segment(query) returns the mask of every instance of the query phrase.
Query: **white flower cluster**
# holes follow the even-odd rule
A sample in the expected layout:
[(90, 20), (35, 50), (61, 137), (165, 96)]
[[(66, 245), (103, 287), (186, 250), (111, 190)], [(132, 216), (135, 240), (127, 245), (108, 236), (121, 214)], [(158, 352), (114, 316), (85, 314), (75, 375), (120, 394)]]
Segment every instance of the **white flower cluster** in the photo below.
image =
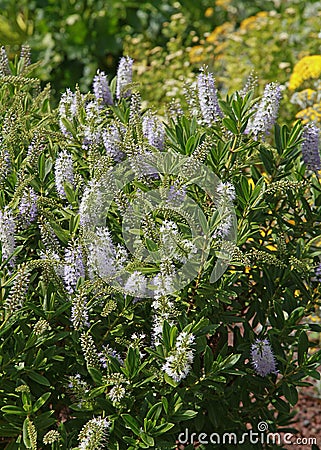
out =
[(215, 80), (212, 73), (208, 73), (203, 69), (198, 76), (197, 84), (198, 90), (198, 98), (203, 120), (206, 125), (211, 125), (222, 117), (222, 112), (219, 106), (217, 94), (217, 90), (215, 86)]
[(122, 145), (123, 135), (125, 131), (125, 127), (121, 124), (112, 124), (102, 131), (102, 138), (104, 146), (106, 150), (107, 155), (111, 157), (114, 161), (118, 162), (123, 159), (124, 155), (122, 149)]
[(252, 134), (254, 140), (258, 140), (259, 138), (264, 139), (265, 136), (269, 134), (271, 129), (273, 126), (278, 115), (279, 108), (281, 97), (282, 97), (280, 85), (274, 82), (266, 85), (264, 91), (262, 98), (260, 102), (257, 106), (255, 114), (250, 118), (248, 126), (246, 132)]
[(70, 138), (72, 137), (71, 133), (68, 130), (64, 122), (66, 120), (72, 120), (76, 116), (77, 112), (77, 99), (76, 94), (72, 92), (68, 87), (66, 91), (62, 94), (58, 109), (59, 113), (59, 123), (61, 132), (63, 133), (65, 137)]
[(96, 145), (100, 145), (102, 138), (100, 128), (99, 130), (102, 120), (100, 113), (100, 106), (97, 100), (88, 102), (85, 108), (86, 116), (85, 125), (82, 126), (83, 134), (83, 141), (82, 148), (87, 151), (91, 146)]
[(126, 392), (125, 388), (120, 384), (116, 384), (108, 393), (108, 396), (113, 403), (117, 403), (118, 402), (125, 396)]
[(88, 265), (90, 278), (94, 278), (97, 275), (102, 278), (106, 279), (110, 279), (123, 269), (128, 257), (125, 248), (120, 245), (115, 246), (112, 240), (110, 232), (107, 227), (101, 227), (96, 229), (96, 238), (95, 242), (90, 243), (88, 247)]
[(55, 179), (56, 189), (58, 193), (61, 198), (65, 198), (66, 196), (65, 192), (64, 183), (67, 182), (74, 186), (74, 178), (73, 163), (71, 154), (66, 150), (62, 150), (58, 155), (55, 165)]
[(163, 371), (175, 381), (178, 382), (187, 377), (191, 369), (191, 365), (193, 362), (194, 357), (193, 354), (193, 350), (191, 346), (194, 342), (195, 338), (193, 334), (184, 332), (181, 332), (177, 338), (176, 341), (175, 347), (168, 357), (167, 356), (166, 361), (162, 368)]
[[(5, 209), (4, 211), (0, 211), (0, 238), (2, 257), (2, 262), (11, 256), (15, 249), (15, 233), (16, 227), (14, 219), (12, 213), (10, 209)], [(14, 264), (14, 258), (11, 258), (9, 263), (12, 267)]]
[(64, 278), (64, 280), (66, 289), (69, 293), (73, 293), (76, 288), (79, 277), (85, 277), (85, 270), (83, 260), (82, 252), (82, 248), (79, 241), (74, 241), (68, 245), (65, 251)]
[(147, 285), (147, 279), (143, 274), (138, 271), (134, 271), (129, 277), (126, 282), (124, 288), (126, 292), (129, 292), (129, 294), (138, 297), (142, 297), (146, 293)]
[(216, 229), (213, 234), (213, 238), (223, 238), (227, 237), (232, 228), (233, 222), (233, 217), (231, 211), (233, 207), (233, 202), (236, 198), (234, 186), (229, 182), (220, 182), (217, 187), (216, 191), (218, 197), (216, 201), (216, 205), (219, 213), (219, 223)]
[(98, 181), (92, 178), (89, 182), (84, 191), (80, 205), (79, 209), (80, 221), (80, 225), (85, 228), (88, 228), (95, 225), (99, 218), (103, 216), (104, 210), (103, 195), (101, 191), (100, 185)]
[(105, 446), (107, 434), (110, 426), (110, 422), (104, 418), (98, 417), (90, 420), (85, 424), (80, 432), (78, 437), (79, 443), (79, 450), (96, 450), (106, 448)]
[(178, 262), (184, 263), (194, 255), (197, 251), (196, 247), (190, 240), (186, 239), (182, 239), (180, 235), (179, 230), (175, 222), (169, 220), (165, 220), (160, 228), (160, 238), (162, 246), (162, 252), (166, 259), (171, 259)]
[(159, 121), (156, 115), (149, 110), (143, 117), (143, 132), (144, 136), (148, 139), (150, 145), (154, 146), (156, 148), (161, 151), (164, 149), (164, 145), (165, 131), (163, 124)]
[(126, 86), (132, 82), (132, 71), (133, 59), (127, 56), (121, 58), (119, 64), (117, 72), (116, 96), (118, 100), (119, 99), (128, 97), (132, 94), (130, 90), (125, 90)]

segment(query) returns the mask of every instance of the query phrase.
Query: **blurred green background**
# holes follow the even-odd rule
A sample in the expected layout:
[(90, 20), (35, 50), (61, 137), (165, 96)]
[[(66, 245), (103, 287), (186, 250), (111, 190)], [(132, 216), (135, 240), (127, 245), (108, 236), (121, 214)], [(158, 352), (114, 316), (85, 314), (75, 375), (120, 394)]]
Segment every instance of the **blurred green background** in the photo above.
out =
[[(176, 96), (183, 96), (184, 80), (191, 81), (198, 68), (205, 63), (213, 71), (221, 91), (240, 89), (253, 68), (260, 79), (260, 88), (269, 81), (278, 81), (284, 84), (285, 90), (295, 63), (302, 57), (312, 54), (320, 54), (321, 30), (321, 2), (312, 0), (304, 2), (300, 0), (157, 0), (151, 1), (105, 0), (0, 0), (0, 44), (5, 45), (10, 57), (18, 52), (21, 44), (30, 44), (32, 51), (32, 62), (42, 61), (35, 74), (44, 82), (50, 82), (55, 95), (78, 84), (84, 93), (90, 88), (94, 74), (98, 68), (113, 76), (116, 71), (119, 57), (126, 53), (135, 59), (134, 80), (140, 82), (143, 99), (158, 106)], [(289, 108), (290, 94), (284, 93)]]

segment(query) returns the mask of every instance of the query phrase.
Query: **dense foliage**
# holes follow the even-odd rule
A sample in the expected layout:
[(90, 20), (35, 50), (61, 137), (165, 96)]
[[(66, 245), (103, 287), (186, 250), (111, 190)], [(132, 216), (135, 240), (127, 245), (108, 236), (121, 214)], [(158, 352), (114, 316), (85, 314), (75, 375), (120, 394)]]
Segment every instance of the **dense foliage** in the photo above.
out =
[[(187, 91), (188, 108), (183, 110), (178, 102), (169, 104), (166, 123), (152, 111), (142, 109), (140, 96), (132, 82), (132, 59), (122, 57), (116, 78), (109, 84), (104, 73), (98, 72), (93, 81), (93, 92), (65, 91), (56, 110), (50, 110), (50, 88), (41, 89), (38, 78), (29, 78), (30, 62), (27, 47), (13, 65), (1, 49), (0, 107), (1, 206), (0, 219), (1, 262), (0, 391), (0, 433), (6, 449), (24, 448), (133, 449), (143, 448), (174, 449), (177, 436), (186, 429), (206, 434), (232, 432), (240, 436), (250, 427), (256, 431), (263, 420), (271, 431), (291, 429), (291, 407), (298, 401), (297, 387), (306, 385), (305, 377), (319, 378), (320, 353), (309, 334), (321, 331), (321, 327), (308, 319), (319, 308), (321, 185), (317, 174), (321, 167), (318, 145), (318, 129), (297, 123), (291, 128), (275, 124), (281, 93), (277, 83), (267, 85), (262, 96), (254, 99), (251, 84), (227, 97), (220, 97), (211, 74), (203, 70)], [(232, 449), (233, 444), (212, 444), (206, 448)], [(263, 448), (263, 444), (248, 444), (247, 448)]]

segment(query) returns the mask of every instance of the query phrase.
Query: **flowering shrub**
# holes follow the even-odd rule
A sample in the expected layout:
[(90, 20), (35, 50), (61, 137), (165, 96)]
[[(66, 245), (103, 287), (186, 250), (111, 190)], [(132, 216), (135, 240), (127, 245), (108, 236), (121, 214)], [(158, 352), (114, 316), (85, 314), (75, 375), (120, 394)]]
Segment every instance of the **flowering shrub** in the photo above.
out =
[[(48, 87), (41, 91), (38, 80), (27, 76), (32, 67), (23, 53), (16, 64), (9, 63), (2, 48), (0, 91), (1, 153), (0, 179), (2, 184), (0, 226), (1, 255), (0, 396), (0, 434), (8, 448), (97, 449), (175, 448), (177, 438), (186, 428), (206, 434), (232, 432), (239, 436), (250, 427), (256, 430), (263, 419), (271, 431), (288, 429), (298, 397), (296, 387), (306, 385), (305, 377), (319, 378), (320, 354), (309, 333), (321, 331), (320, 325), (305, 320), (318, 306), (321, 292), (317, 280), (320, 253), (320, 182), (315, 164), (318, 152), (318, 134), (297, 122), (291, 130), (275, 123), (280, 101), (280, 87), (275, 83), (268, 85), (259, 100), (247, 88), (223, 99), (218, 92), (213, 75), (204, 69), (187, 91), (188, 109), (170, 105), (166, 124), (152, 111), (143, 111), (140, 96), (132, 82), (132, 59), (121, 58), (117, 78), (111, 81), (100, 71), (93, 80), (93, 94), (68, 90), (61, 96), (58, 111), (50, 111)], [(228, 449), (230, 445), (216, 442), (210, 448)], [(249, 444), (247, 448), (263, 448), (264, 443)], [(311, 150), (304, 147), (310, 138)]]

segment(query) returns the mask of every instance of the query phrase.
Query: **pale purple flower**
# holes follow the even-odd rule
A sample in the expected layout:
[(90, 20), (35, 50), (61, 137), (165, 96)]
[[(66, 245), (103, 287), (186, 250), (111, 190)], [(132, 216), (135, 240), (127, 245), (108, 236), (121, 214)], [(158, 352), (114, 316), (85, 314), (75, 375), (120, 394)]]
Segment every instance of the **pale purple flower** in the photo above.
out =
[(85, 270), (83, 260), (82, 248), (79, 242), (75, 241), (68, 246), (65, 251), (64, 277), (65, 286), (67, 291), (70, 293), (74, 293), (79, 278), (85, 276)]
[(10, 68), (9, 65), (8, 57), (4, 46), (1, 46), (0, 51), (0, 76), (6, 76), (11, 74)]
[(58, 109), (59, 115), (59, 123), (61, 132), (67, 137), (70, 138), (72, 137), (71, 133), (67, 129), (62, 119), (70, 121), (76, 116), (77, 112), (77, 99), (76, 94), (72, 92), (68, 87), (66, 90), (67, 91), (62, 94), (59, 105)]
[(219, 182), (216, 189), (217, 194), (217, 198), (215, 201), (219, 214), (219, 222), (213, 234), (213, 238), (222, 238), (227, 237), (232, 228), (233, 224), (233, 218), (232, 211), (233, 207), (232, 203), (236, 196), (234, 186), (229, 182)]
[(254, 91), (254, 90), (258, 84), (258, 77), (254, 71), (252, 70), (249, 75), (243, 88), (241, 89), (239, 93), (241, 97), (246, 97), (244, 96), (250, 92), (250, 91)]
[(134, 60), (127, 56), (121, 58), (119, 64), (117, 74), (116, 95), (117, 99), (129, 97), (131, 94), (131, 90), (125, 90), (127, 85), (132, 83), (132, 69), (133, 61)]
[(24, 192), (19, 204), (19, 212), (22, 219), (25, 224), (25, 225), (29, 225), (36, 219), (37, 215), (37, 204), (38, 196), (33, 189), (34, 188), (28, 187)]
[(115, 246), (112, 240), (110, 232), (107, 227), (102, 227), (96, 229), (96, 240), (88, 245), (88, 262), (89, 274), (92, 279), (97, 275), (100, 277), (108, 280), (113, 277), (116, 273), (121, 271), (128, 257), (126, 250), (121, 245)]
[(251, 133), (254, 140), (263, 139), (267, 135), (268, 135), (275, 122), (278, 115), (279, 108), (280, 102), (282, 96), (280, 87), (278, 83), (270, 83), (265, 86), (263, 95), (261, 100), (257, 106), (256, 111), (254, 115), (250, 120), (246, 132), (247, 134)]
[(33, 165), (38, 162), (38, 159), (41, 154), (44, 150), (44, 136), (39, 133), (40, 132), (35, 132), (33, 137), (28, 147), (27, 153), (27, 157), (31, 164), (32, 165)]
[(11, 168), (11, 162), (10, 155), (6, 147), (5, 147), (3, 138), (0, 135), (0, 183), (4, 181), (9, 173)]
[(218, 121), (223, 115), (218, 103), (217, 90), (215, 86), (215, 80), (212, 73), (206, 73), (205, 71), (201, 71), (201, 72), (198, 76), (197, 84), (198, 90), (198, 98), (203, 120), (206, 125), (210, 125), (214, 122)]
[(167, 114), (168, 112), (168, 117), (174, 121), (176, 124), (178, 119), (178, 118), (184, 115), (184, 112), (181, 106), (180, 101), (176, 99), (172, 99), (168, 106), (168, 109)]
[(89, 182), (84, 191), (81, 201), (79, 209), (80, 223), (82, 227), (87, 228), (94, 227), (99, 222), (99, 218), (103, 218), (105, 213), (102, 190), (100, 184), (97, 180), (93, 179), (89, 181)]
[(62, 150), (58, 155), (55, 165), (55, 182), (57, 191), (60, 197), (65, 198), (66, 196), (64, 187), (64, 183), (67, 182), (73, 186), (74, 182), (74, 178), (73, 163), (71, 154), (66, 150)]
[(274, 355), (270, 344), (267, 339), (262, 340), (256, 339), (255, 343), (251, 345), (251, 357), (253, 366), (256, 373), (257, 374), (264, 377), (271, 373), (277, 374), (276, 363)]
[(108, 105), (112, 105), (113, 101), (109, 86), (107, 77), (104, 72), (97, 70), (97, 73), (94, 78), (93, 83), (93, 88), (96, 99), (101, 101), (105, 104)]
[(178, 182), (174, 182), (174, 184), (170, 186), (167, 198), (170, 206), (178, 207), (182, 205), (183, 204), (186, 197), (186, 186), (181, 186), (180, 188)]
[(315, 171), (321, 170), (321, 164), (319, 148), (319, 134), (320, 132), (318, 127), (313, 123), (309, 123), (304, 126), (302, 136), (304, 140), (301, 145), (302, 155), (303, 160), (305, 163), (308, 169)]
[(114, 161), (118, 162), (122, 160), (124, 156), (122, 149), (122, 133), (126, 130), (121, 124), (118, 126), (112, 123), (107, 129), (103, 130), (102, 135), (104, 146), (106, 150), (107, 155), (109, 155)]
[(100, 114), (100, 106), (97, 101), (91, 101), (85, 106), (86, 116), (86, 125), (82, 126), (84, 136), (83, 141), (82, 148), (86, 150), (90, 148), (90, 146), (95, 145), (100, 145), (101, 141), (101, 132), (99, 128), (102, 121), (102, 118)]
[(31, 61), (31, 53), (30, 46), (27, 44), (21, 46), (20, 59), (21, 60), (23, 64), (23, 68), (25, 68), (30, 65)]
[(88, 150), (91, 146), (96, 145), (96, 146), (100, 144), (101, 140), (101, 132), (93, 127), (89, 125), (83, 127), (83, 131), (84, 137), (82, 147), (84, 150)]
[[(15, 249), (15, 232), (16, 228), (14, 219), (11, 210), (5, 209), (4, 211), (0, 211), (0, 237), (2, 256), (2, 262), (11, 256)], [(12, 257), (9, 263), (10, 266), (14, 266), (14, 261)]]
[(108, 357), (110, 356), (118, 360), (118, 361), (122, 366), (124, 364), (124, 360), (121, 357), (119, 353), (107, 344), (106, 346), (102, 346), (102, 352), (99, 353), (100, 360), (102, 367), (106, 369), (108, 366)]
[(315, 270), (315, 274), (317, 281), (321, 283), (321, 261), (316, 268)]
[(154, 146), (156, 148), (160, 151), (164, 149), (164, 145), (165, 131), (163, 124), (159, 121), (155, 114), (149, 111), (143, 116), (143, 132), (144, 136), (148, 139), (150, 145)]
[(223, 199), (226, 202), (232, 202), (234, 201), (236, 197), (234, 185), (229, 182), (219, 182), (216, 189), (218, 195), (220, 199), (220, 203)]

